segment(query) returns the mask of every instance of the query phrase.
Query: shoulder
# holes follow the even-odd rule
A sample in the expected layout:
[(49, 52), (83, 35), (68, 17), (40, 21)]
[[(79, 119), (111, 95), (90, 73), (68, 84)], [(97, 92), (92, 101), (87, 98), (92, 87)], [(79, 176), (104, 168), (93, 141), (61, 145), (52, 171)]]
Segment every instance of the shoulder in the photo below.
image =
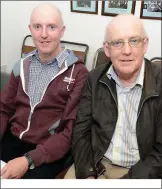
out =
[(68, 68), (68, 72), (70, 72), (74, 77), (78, 77), (82, 75), (87, 75), (88, 71), (88, 70), (84, 64), (79, 60), (80, 61), (78, 61), (74, 63), (70, 66)]
[(94, 69), (89, 72), (89, 76), (95, 79), (95, 78), (98, 79), (104, 74), (106, 73), (111, 65), (111, 62), (110, 62), (103, 64)]
[(19, 76), (20, 74), (20, 68), (21, 62), (28, 58), (29, 57), (31, 57), (35, 52), (35, 50), (27, 54), (25, 54), (20, 58), (22, 59), (20, 59), (14, 63), (13, 69), (13, 73), (15, 77)]
[(16, 62), (15, 63), (13, 67), (13, 70), (12, 70), (15, 77), (19, 76), (20, 74), (20, 65), (21, 59), (20, 59)]
[(83, 62), (78, 62), (76, 63), (75, 64), (75, 68), (79, 71), (89, 72), (88, 71), (88, 70), (84, 64)]
[(155, 83), (156, 89), (157, 91), (161, 91), (162, 89), (162, 62), (158, 61), (160, 62), (152, 62), (149, 60), (145, 58), (146, 66), (145, 71), (145, 75), (146, 79), (148, 78)]
[(160, 61), (155, 61), (151, 62), (151, 61), (145, 58), (146, 65), (151, 68), (152, 71), (155, 77), (155, 78), (159, 78), (160, 77), (161, 79), (162, 75), (162, 62)]

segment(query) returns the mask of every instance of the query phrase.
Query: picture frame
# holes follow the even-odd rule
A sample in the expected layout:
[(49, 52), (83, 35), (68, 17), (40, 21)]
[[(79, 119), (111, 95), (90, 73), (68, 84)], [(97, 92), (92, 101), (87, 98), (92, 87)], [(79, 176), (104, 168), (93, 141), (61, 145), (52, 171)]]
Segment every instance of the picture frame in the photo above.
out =
[(140, 18), (145, 19), (151, 19), (158, 20), (162, 20), (162, 1), (158, 0), (160, 1), (151, 0), (153, 1), (145, 1), (147, 0), (141, 2)]
[(92, 14), (98, 14), (98, 1), (84, 0), (71, 1), (73, 0), (70, 1), (71, 5), (71, 12), (83, 13)]
[(102, 1), (102, 10), (101, 15), (108, 16), (115, 16), (122, 13), (130, 13), (134, 14), (135, 10), (135, 7), (136, 1), (122, 0), (104, 0), (106, 1)]

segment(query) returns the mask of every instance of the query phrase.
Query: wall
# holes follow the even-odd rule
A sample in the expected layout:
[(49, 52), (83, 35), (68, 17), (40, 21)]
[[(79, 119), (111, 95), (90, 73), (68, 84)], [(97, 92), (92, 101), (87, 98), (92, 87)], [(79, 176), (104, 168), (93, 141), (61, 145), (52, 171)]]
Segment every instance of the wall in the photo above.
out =
[[(23, 39), (29, 32), (28, 27), (30, 15), (33, 8), (38, 4), (43, 1), (35, 1), (2, 1), (1, 4), (1, 64), (7, 64), (7, 71), (10, 72), (12, 68), (14, 62), (20, 58), (21, 51), (21, 47)], [(66, 31), (63, 40), (85, 43), (88, 44), (90, 48), (89, 51), (86, 66), (90, 71), (92, 67), (93, 57), (95, 52), (98, 48), (102, 46), (103, 39), (106, 25), (109, 23), (112, 17), (105, 16), (101, 16), (101, 2), (99, 0), (98, 15), (85, 14), (79, 13), (75, 13), (70, 11), (70, 1), (53, 1), (56, 6), (62, 11), (65, 24), (66, 24)], [(148, 36), (150, 36), (150, 43), (148, 51), (145, 57), (151, 58), (157, 56), (161, 56), (161, 20), (143, 20)], [(139, 16), (141, 3), (136, 1), (136, 6), (135, 15)]]

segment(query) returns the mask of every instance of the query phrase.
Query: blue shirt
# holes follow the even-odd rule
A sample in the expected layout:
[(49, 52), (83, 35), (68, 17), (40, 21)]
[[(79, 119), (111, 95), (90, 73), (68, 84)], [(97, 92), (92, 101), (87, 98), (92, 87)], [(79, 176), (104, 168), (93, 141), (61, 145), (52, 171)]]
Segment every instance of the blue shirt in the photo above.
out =
[(30, 102), (32, 107), (39, 103), (42, 99), (40, 98), (44, 95), (42, 95), (46, 90), (53, 77), (59, 72), (62, 65), (68, 56), (69, 54), (67, 50), (65, 48), (56, 58), (47, 64), (41, 62), (38, 54), (36, 50), (35, 53), (32, 57), (32, 58), (29, 69), (29, 77), (28, 90), (28, 94), (30, 98)]
[(123, 88), (120, 81), (113, 68), (113, 66), (110, 67), (107, 73), (107, 76), (110, 80), (111, 78), (115, 80), (116, 84), (118, 103), (118, 117), (114, 134), (111, 141), (107, 151), (105, 155), (112, 163), (120, 166), (129, 168), (139, 161), (140, 158), (139, 153), (136, 134), (136, 126), (139, 103), (141, 98), (144, 78), (144, 73), (145, 63), (143, 62), (140, 72), (135, 83), (135, 84), (130, 87)]

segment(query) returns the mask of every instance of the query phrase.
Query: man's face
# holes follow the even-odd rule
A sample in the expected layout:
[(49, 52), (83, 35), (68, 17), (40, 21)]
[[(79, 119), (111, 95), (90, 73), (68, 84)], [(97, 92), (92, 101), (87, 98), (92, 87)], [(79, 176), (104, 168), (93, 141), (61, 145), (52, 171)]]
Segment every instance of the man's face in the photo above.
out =
[(115, 42), (118, 46), (118, 42), (120, 42), (120, 40), (124, 40), (126, 42), (122, 48), (115, 48), (110, 45), (106, 43), (104, 43), (104, 50), (106, 55), (111, 58), (112, 63), (117, 73), (118, 74), (122, 76), (132, 76), (136, 73), (138, 73), (141, 68), (142, 62), (143, 62), (144, 54), (146, 53), (148, 44), (148, 40), (146, 37), (146, 40), (142, 41), (138, 47), (132, 46), (128, 43), (128, 40), (138, 39), (142, 39), (145, 37), (141, 29), (138, 25), (132, 23), (125, 24), (125, 26), (122, 26), (122, 24), (119, 24), (119, 26), (113, 26), (110, 30), (109, 28), (108, 37), (108, 43)]
[(31, 20), (31, 25), (29, 25), (29, 29), (30, 29), (32, 35), (33, 41), (35, 45), (38, 50), (39, 55), (47, 57), (48, 56), (57, 56), (58, 52), (59, 54), (60, 46), (60, 40), (64, 33), (65, 28), (62, 26), (61, 25), (59, 16), (56, 14), (51, 13), (47, 11), (46, 13), (40, 13), (38, 12), (34, 14)]

